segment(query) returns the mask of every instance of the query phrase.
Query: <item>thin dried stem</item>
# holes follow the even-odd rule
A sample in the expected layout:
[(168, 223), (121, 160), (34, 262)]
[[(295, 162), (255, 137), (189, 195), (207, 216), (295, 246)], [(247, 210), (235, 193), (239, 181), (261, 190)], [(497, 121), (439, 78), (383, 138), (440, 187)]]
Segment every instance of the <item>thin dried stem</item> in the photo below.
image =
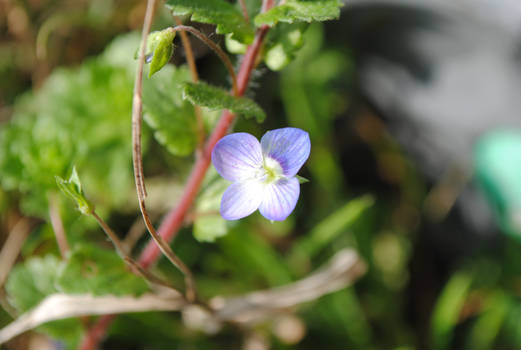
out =
[[(354, 250), (344, 249), (333, 256), (329, 262), (313, 273), (302, 279), (289, 284), (271, 289), (255, 291), (244, 295), (230, 298), (216, 297), (212, 301), (212, 308), (208, 310), (208, 318), (204, 321), (219, 325), (225, 323), (237, 326), (246, 325), (254, 325), (272, 318), (283, 310), (287, 310), (300, 304), (316, 300), (325, 295), (342, 289), (352, 284), (366, 272), (366, 265)], [(0, 344), (7, 341), (27, 331), (47, 322), (66, 318), (90, 315), (103, 315), (109, 313), (115, 313), (153, 311), (170, 311), (183, 310), (187, 313), (195, 304), (187, 303), (185, 298), (177, 292), (165, 291), (161, 293), (148, 294), (138, 297), (95, 296), (89, 295), (68, 295), (59, 293), (48, 296), (39, 304), (5, 327), (0, 330)], [(89, 335), (80, 347), (80, 350), (95, 349), (109, 324), (113, 319), (115, 315), (105, 315), (100, 318), (95, 326), (90, 330)]]
[[(184, 219), (196, 196), (211, 162), (211, 153), (215, 145), (227, 132), (235, 117), (235, 115), (229, 111), (225, 110), (209, 138), (206, 144), (203, 154), (195, 163), (183, 193), (176, 207), (169, 212), (159, 227), (159, 234), (168, 241), (173, 238), (183, 223)], [(256, 64), (257, 58), (264, 39), (269, 29), (267, 25), (258, 29), (253, 43), (248, 47), (247, 51), (243, 57), (239, 71), (237, 81), (238, 87), (236, 92), (231, 92), (236, 96), (242, 96), (246, 91), (251, 74)], [(144, 267), (148, 266), (156, 261), (159, 255), (159, 251), (154, 243), (149, 243), (142, 253), (139, 261)], [(262, 6), (264, 12), (273, 6), (273, 0), (266, 0)]]
[(148, 35), (150, 30), (155, 8), (155, 0), (148, 0), (147, 5), (142, 33), (141, 44), (139, 52), (135, 83), (134, 87), (132, 113), (132, 125), (133, 147), (133, 159), (134, 173), (138, 197), (141, 202), (146, 196), (146, 190), (144, 182), (141, 147), (141, 136), (142, 114), (142, 85), (146, 44)]
[[(199, 79), (195, 58), (189, 38), (185, 31), (180, 31), (180, 35), (183, 46), (185, 50), (186, 58), (191, 74), (193, 83), (196, 83)], [(204, 147), (205, 133), (205, 129), (200, 106), (194, 105), (194, 113), (196, 118), (197, 128), (198, 145), (197, 148), (199, 153), (201, 153)], [(183, 25), (183, 24), (180, 18), (174, 15), (173, 17), (177, 25)]]
[(122, 245), (124, 246), (126, 251), (130, 253), (138, 241), (146, 232), (146, 228), (142, 219), (141, 218), (137, 218), (130, 228), (125, 237), (122, 241)]
[[(159, 228), (160, 235), (167, 240), (171, 240), (175, 235), (182, 224), (185, 216), (191, 205), (199, 189), (211, 161), (210, 154), (217, 141), (225, 135), (234, 119), (234, 115), (228, 111), (224, 111), (218, 123), (206, 145), (205, 149), (201, 157), (197, 159), (188, 182), (178, 205), (169, 212)], [(238, 74), (237, 91), (233, 94), (240, 97), (246, 90), (251, 72), (255, 66), (260, 48), (264, 38), (269, 30), (269, 26), (262, 26), (257, 32), (253, 44), (249, 46), (241, 64), (241, 67)], [(85, 340), (80, 349), (85, 350), (94, 349), (101, 339), (103, 335), (115, 316), (113, 315), (107, 315), (102, 317), (88, 333)], [(150, 242), (142, 253), (139, 260), (140, 265), (146, 268), (155, 262), (159, 256), (158, 246), (154, 243)], [(262, 11), (268, 11), (273, 5), (273, 0), (263, 0)], [(143, 64), (144, 56), (144, 52), (141, 52), (139, 62)], [(135, 80), (142, 79), (142, 68), (140, 73)], [(141, 113), (139, 113), (139, 118), (141, 118)]]
[(48, 201), (49, 207), (49, 215), (51, 223), (59, 249), (61, 256), (65, 259), (70, 249), (67, 239), (62, 219), (60, 213), (59, 208), (58, 199), (54, 193), (49, 195)]
[(146, 10), (142, 35), (142, 39), (134, 88), (132, 116), (133, 156), (134, 173), (139, 205), (146, 227), (156, 243), (165, 256), (184, 274), (185, 278), (187, 298), (189, 300), (194, 300), (196, 296), (195, 285), (191, 272), (188, 268), (175, 254), (163, 238), (157, 234), (150, 220), (145, 204), (146, 190), (144, 180), (141, 147), (142, 106), (142, 87), (145, 51), (147, 37), (150, 31), (151, 24), (155, 7), (155, 0), (148, 0)]
[(32, 228), (32, 225), (28, 218), (21, 218), (15, 225), (10, 232), (0, 252), (0, 287), (3, 285), (7, 277), (19, 254), (24, 242)]
[[(197, 294), (196, 290), (195, 281), (192, 274), (190, 270), (177, 256), (163, 237), (158, 234), (153, 226), (150, 221), (145, 208), (144, 212), (146, 213), (143, 216), (147, 227), (154, 240), (161, 251), (169, 260), (176, 267), (184, 274), (186, 287), (186, 297), (188, 301), (192, 302), (197, 299)], [(147, 266), (140, 265), (144, 268)], [(140, 203), (144, 207), (144, 203)]]
[(194, 35), (203, 42), (218, 55), (228, 71), (229, 74), (232, 81), (232, 88), (234, 95), (237, 95), (239, 90), (237, 83), (237, 77), (234, 70), (233, 65), (230, 59), (226, 53), (217, 45), (209, 39), (202, 33), (196, 29), (190, 26), (182, 25), (178, 25), (170, 29), (173, 31), (185, 31), (189, 32)]
[(151, 273), (146, 270), (133, 259), (129, 256), (127, 249), (116, 234), (100, 216), (94, 211), (91, 214), (93, 218), (97, 221), (100, 226), (107, 235), (115, 247), (118, 254), (125, 262), (131, 269), (135, 274), (140, 276), (144, 278), (153, 284), (161, 285), (172, 289), (177, 291), (171, 284), (165, 281)]

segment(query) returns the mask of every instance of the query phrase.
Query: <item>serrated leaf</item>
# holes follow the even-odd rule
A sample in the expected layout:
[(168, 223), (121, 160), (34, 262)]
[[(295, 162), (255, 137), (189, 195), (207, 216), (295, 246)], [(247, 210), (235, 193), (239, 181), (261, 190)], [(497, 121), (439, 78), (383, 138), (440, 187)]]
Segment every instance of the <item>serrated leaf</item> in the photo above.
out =
[(210, 179), (208, 184), (203, 188), (196, 202), (195, 206), (197, 215), (193, 227), (193, 234), (196, 239), (201, 242), (213, 242), (218, 238), (226, 235), (228, 231), (228, 226), (227, 221), (222, 218), (219, 213), (221, 199), (224, 192), (230, 183), (218, 176), (213, 169), (212, 172), (207, 175), (207, 179)]
[(202, 82), (196, 83), (185, 83), (183, 89), (183, 97), (187, 99), (194, 104), (211, 109), (228, 109), (234, 113), (243, 115), (247, 117), (255, 117), (258, 122), (263, 122), (266, 116), (263, 110), (251, 99), (244, 97), (235, 97), (230, 95), (226, 90), (212, 86)]
[(309, 25), (306, 23), (282, 23), (271, 29), (268, 35), (266, 46), (266, 51), (264, 59), (267, 66), (274, 71), (280, 70), (287, 66), (295, 57), (297, 52), (302, 46), (304, 42), (304, 33)]
[[(17, 265), (11, 272), (8, 280), (6, 286), (9, 302), (21, 312), (25, 312), (33, 308), (46, 297), (57, 292), (56, 281), (58, 271), (63, 264), (58, 258), (52, 255), (48, 255), (42, 258), (38, 257), (29, 259), (23, 264)], [(84, 329), (79, 319), (66, 319), (47, 323), (37, 329), (52, 337), (55, 337), (65, 341), (66, 349), (75, 349), (81, 339)]]
[(55, 285), (56, 273), (61, 263), (59, 259), (52, 255), (48, 255), (42, 258), (38, 257), (29, 259), (25, 263), (16, 265), (10, 273), (6, 286), (9, 301), (15, 308), (21, 312), (27, 311), (35, 306), (48, 295), (55, 293), (57, 291)]
[(87, 215), (91, 214), (93, 210), (93, 205), (85, 198), (79, 178), (75, 167), (74, 166), (69, 180), (65, 180), (58, 176), (55, 177), (58, 186), (63, 193), (76, 202), (78, 208), (82, 214)]
[(94, 295), (98, 295), (111, 294), (120, 296), (127, 295), (139, 295), (147, 291), (148, 287), (144, 280), (130, 272), (121, 258), (113, 251), (105, 250), (95, 246), (87, 245), (82, 245), (75, 248), (71, 253), (65, 265), (60, 270), (57, 277), (56, 283), (59, 289), (65, 293), (74, 294), (92, 293)]
[[(99, 203), (101, 209), (122, 204), (128, 197), (127, 193), (133, 190), (133, 181), (131, 165), (131, 155), (127, 151), (131, 145), (127, 130), (128, 116), (131, 112), (132, 90), (132, 79), (128, 73), (130, 64), (126, 66), (106, 62), (106, 56), (100, 56), (84, 62), (80, 67), (55, 70), (36, 93), (29, 93), (23, 96), (16, 102), (11, 120), (0, 127), (0, 180), (2, 187), (29, 195), (22, 196), (21, 205), (28, 214), (47, 217), (47, 193), (56, 189), (55, 175), (65, 177), (74, 163), (82, 170), (82, 181), (89, 189), (89, 196), (94, 202)], [(135, 45), (126, 50), (127, 57), (131, 62), (134, 49), (140, 44), (138, 39)], [(123, 51), (119, 51), (118, 57), (122, 57)]]
[(179, 67), (167, 66), (151, 78), (144, 81), (143, 96), (143, 108), (145, 113), (144, 118), (147, 123), (154, 131), (154, 135), (157, 141), (166, 147), (168, 151), (175, 155), (182, 156), (188, 155), (192, 153), (197, 143), (196, 126), (193, 106), (182, 98), (182, 89), (181, 84), (190, 80), (190, 74), (188, 70), (185, 66)]
[(342, 2), (338, 0), (298, 0), (289, 0), (280, 5), (276, 6), (267, 11), (256, 16), (254, 20), (256, 26), (267, 25), (272, 26), (279, 22), (285, 22), (289, 23), (298, 22), (308, 22), (329, 20), (338, 18), (340, 14), (340, 7), (342, 6)]
[(151, 58), (148, 75), (149, 79), (153, 74), (157, 72), (167, 64), (171, 57), (173, 53), (173, 41), (175, 37), (175, 31), (168, 29), (151, 33), (150, 32), (147, 42), (146, 56)]
[(192, 20), (198, 22), (213, 24), (217, 26), (216, 31), (220, 34), (232, 33), (233, 38), (244, 43), (251, 43), (254, 36), (254, 31), (251, 25), (247, 23), (240, 10), (225, 0), (167, 0), (166, 4), (172, 11), (174, 15), (179, 16), (191, 15)]

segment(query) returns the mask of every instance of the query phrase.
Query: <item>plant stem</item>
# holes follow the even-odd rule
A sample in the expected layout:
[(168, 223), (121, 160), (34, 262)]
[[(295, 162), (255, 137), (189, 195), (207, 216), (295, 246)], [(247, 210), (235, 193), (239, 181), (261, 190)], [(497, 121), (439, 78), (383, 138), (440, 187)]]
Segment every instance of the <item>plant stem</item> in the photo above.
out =
[(48, 198), (49, 208), (49, 215), (51, 223), (59, 249), (61, 255), (63, 259), (65, 259), (70, 249), (67, 239), (62, 219), (59, 210), (58, 199), (54, 193), (50, 193)]
[(124, 245), (113, 230), (109, 227), (107, 223), (94, 211), (92, 211), (91, 215), (98, 223), (103, 230), (107, 235), (115, 247), (118, 254), (124, 261), (132, 270), (135, 274), (148, 280), (150, 283), (157, 284), (173, 289), (177, 292), (179, 291), (176, 289), (167, 282), (159, 278), (146, 270), (134, 260), (130, 256), (127, 251)]
[(108, 328), (113, 321), (117, 315), (113, 314), (111, 315), (105, 315), (100, 317), (96, 322), (89, 330), (81, 345), (76, 350), (92, 350), (96, 349), (104, 336)]
[[(211, 135), (200, 158), (195, 163), (177, 207), (172, 209), (167, 215), (160, 226), (158, 232), (165, 240), (170, 241), (175, 235), (182, 225), (184, 218), (195, 198), (210, 164), (211, 160), (211, 153), (218, 140), (225, 136), (229, 128), (235, 117), (232, 113), (227, 110), (225, 110)], [(260, 48), (269, 28), (268, 26), (264, 26), (258, 29), (253, 43), (248, 48), (243, 58), (239, 71), (237, 79), (237, 92), (233, 95), (238, 96), (242, 96), (246, 91), (251, 74), (255, 66)], [(159, 256), (159, 248), (151, 241), (142, 252), (139, 262), (146, 268), (156, 261)], [(263, 6), (268, 9), (271, 5)], [(268, 2), (272, 4), (272, 1), (265, 1)]]
[(248, 23), (250, 23), (250, 19), (248, 13), (246, 5), (245, 0), (239, 0), (239, 3), (245, 19)]
[(134, 174), (139, 205), (145, 225), (157, 245), (166, 257), (184, 274), (185, 278), (187, 299), (191, 301), (195, 300), (196, 294), (195, 283), (191, 272), (185, 264), (177, 257), (168, 244), (156, 231), (150, 220), (145, 204), (146, 190), (144, 179), (142, 160), (141, 143), (142, 111), (142, 87), (145, 51), (147, 37), (149, 33), (155, 7), (155, 0), (148, 0), (146, 10), (142, 35), (142, 40), (140, 49), (134, 89), (132, 115), (133, 164), (134, 168)]
[[(198, 191), (211, 160), (211, 152), (217, 141), (225, 135), (230, 125), (233, 121), (234, 115), (228, 111), (224, 111), (206, 146), (204, 151), (193, 167), (192, 172), (178, 206), (170, 211), (160, 226), (159, 233), (164, 238), (169, 241), (173, 238), (179, 229)], [(241, 64), (238, 75), (237, 83), (238, 87), (236, 96), (241, 96), (246, 90), (252, 70), (255, 66), (259, 50), (269, 28), (268, 26), (262, 26), (257, 32), (253, 44), (249, 46)], [(91, 350), (95, 349), (116, 315), (107, 315), (101, 317), (97, 322), (89, 331), (79, 350)], [(155, 242), (149, 242), (140, 257), (139, 262), (145, 269), (156, 261), (159, 256), (159, 249)], [(273, 0), (263, 0), (262, 11), (266, 11), (273, 6)], [(144, 52), (140, 58), (140, 62), (143, 62), (144, 56)]]
[(217, 45), (213, 41), (209, 39), (202, 33), (196, 29), (190, 26), (182, 25), (178, 25), (170, 29), (173, 31), (185, 31), (189, 32), (194, 35), (208, 46), (212, 50), (217, 54), (227, 69), (229, 74), (232, 81), (232, 89), (234, 95), (238, 96), (238, 88), (237, 77), (234, 70), (233, 65), (230, 59), (226, 53)]
[[(180, 31), (180, 35), (183, 46), (185, 50), (186, 60), (190, 69), (193, 83), (198, 83), (199, 78), (194, 55), (191, 44), (186, 31)], [(198, 141), (197, 148), (198, 154), (202, 153), (204, 145), (205, 135), (205, 131), (204, 122), (202, 116), (201, 109), (198, 105), (194, 105), (194, 113), (196, 118), (197, 128), (197, 135)], [(181, 25), (183, 24), (180, 18), (176, 16), (173, 16), (176, 25)]]

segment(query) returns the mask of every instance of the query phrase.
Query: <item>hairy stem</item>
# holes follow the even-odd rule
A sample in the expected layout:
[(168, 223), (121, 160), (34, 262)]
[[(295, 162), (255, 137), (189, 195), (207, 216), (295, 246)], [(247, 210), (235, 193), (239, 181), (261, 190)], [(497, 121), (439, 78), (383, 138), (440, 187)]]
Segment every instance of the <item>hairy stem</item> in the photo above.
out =
[(202, 33), (196, 29), (190, 26), (182, 25), (178, 25), (170, 29), (173, 31), (184, 31), (189, 32), (195, 36), (203, 42), (212, 50), (217, 54), (227, 69), (231, 79), (232, 83), (233, 94), (237, 96), (239, 91), (238, 88), (237, 77), (234, 70), (233, 65), (230, 59), (226, 53), (217, 45), (213, 41), (209, 39)]
[[(188, 64), (191, 74), (193, 83), (197, 83), (199, 78), (194, 55), (191, 44), (186, 31), (180, 31), (180, 35), (183, 46), (185, 50), (186, 60)], [(194, 113), (196, 118), (197, 128), (197, 133), (198, 143), (197, 148), (199, 155), (202, 151), (204, 146), (205, 134), (205, 130), (201, 110), (199, 106), (194, 105)], [(174, 20), (178, 26), (183, 24), (180, 18), (176, 16), (173, 16)]]

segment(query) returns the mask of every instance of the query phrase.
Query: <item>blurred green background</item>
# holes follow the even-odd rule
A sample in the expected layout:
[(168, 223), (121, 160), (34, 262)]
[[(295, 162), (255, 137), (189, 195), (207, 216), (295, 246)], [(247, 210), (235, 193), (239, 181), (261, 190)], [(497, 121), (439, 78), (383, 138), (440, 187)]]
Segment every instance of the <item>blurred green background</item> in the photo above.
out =
[[(348, 38), (342, 16), (339, 23), (312, 24), (304, 33), (304, 44), (288, 67), (275, 73), (262, 66), (255, 73), (250, 94), (269, 114), (263, 125), (240, 118), (234, 130), (249, 132), (259, 137), (267, 130), (291, 125), (309, 131), (313, 151), (301, 174), (311, 181), (303, 185), (301, 197), (294, 213), (283, 223), (269, 223), (257, 213), (239, 222), (223, 224), (214, 213), (182, 228), (172, 247), (194, 271), (202, 296), (231, 295), (281, 285), (307, 275), (344, 247), (354, 247), (368, 264), (368, 271), (354, 286), (325, 296), (257, 326), (254, 330), (261, 343), (274, 349), (463, 349), (521, 349), (521, 254), (519, 214), (521, 206), (521, 151), (519, 131), (499, 132), (481, 140), (468, 156), (476, 161), (442, 177), (425, 171), (406, 143), (398, 141), (392, 116), (359, 88), (360, 62), (357, 49)], [(136, 255), (148, 240), (142, 233), (132, 174), (130, 114), (135, 48), (145, 9), (143, 0), (2, 0), (0, 10), (0, 242), (4, 242), (20, 220), (29, 220), (32, 227), (17, 262), (59, 253), (48, 217), (51, 209), (59, 210), (71, 245), (87, 243), (111, 249), (102, 231), (88, 217), (82, 217), (57, 189), (54, 175), (66, 177), (76, 164), (86, 192), (104, 218), (130, 244), (136, 240)], [(185, 326), (179, 313), (122, 314), (111, 328), (103, 349), (233, 349), (245, 346), (240, 332), (231, 328), (211, 336)], [(158, 141), (148, 123), (144, 126), (144, 163), (149, 189), (150, 211), (156, 222), (175, 204), (194, 159), (181, 149), (169, 150)], [(466, 186), (482, 189), (496, 218), (487, 236), (478, 235), (462, 218), (456, 200)], [(79, 322), (52, 326), (41, 331), (66, 341), (48, 343), (31, 332), (3, 346), (7, 349), (29, 349), (75, 347), (84, 326)], [(13, 293), (26, 288), (44, 292), (34, 274), (24, 279), (22, 270), (3, 287), (0, 327), (12, 322)], [(198, 66), (203, 79), (224, 86), (226, 72), (215, 57), (194, 40)], [(214, 212), (222, 186), (210, 171), (195, 210)], [(179, 68), (165, 71), (165, 85), (172, 74), (188, 76), (179, 39), (172, 63)], [(156, 269), (180, 284), (183, 277), (163, 259)], [(161, 10), (156, 14), (155, 29), (173, 24), (169, 14)], [(52, 259), (36, 263), (34, 269), (52, 270), (56, 266)], [(23, 310), (35, 304), (19, 295), (13, 304)], [(377, 11), (365, 15), (377, 22), (387, 18)], [(214, 124), (216, 113), (205, 113), (208, 128)], [(225, 38), (212, 34), (211, 39), (224, 46)], [(282, 328), (284, 319), (291, 329)], [(202, 26), (209, 34), (214, 29)]]

